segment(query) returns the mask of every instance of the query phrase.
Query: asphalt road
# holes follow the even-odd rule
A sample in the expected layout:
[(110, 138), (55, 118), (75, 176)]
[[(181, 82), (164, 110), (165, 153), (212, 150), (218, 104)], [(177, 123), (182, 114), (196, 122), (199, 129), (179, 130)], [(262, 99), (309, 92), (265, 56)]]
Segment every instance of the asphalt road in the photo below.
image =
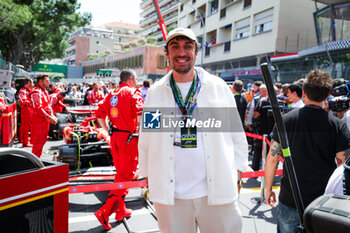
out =
[[(272, 233), (276, 232), (276, 210), (264, 204), (260, 204), (260, 179), (248, 178), (250, 179), (243, 179), (243, 188), (240, 195), (239, 201), (242, 213), (243, 227), (243, 233)], [(69, 232), (74, 233), (81, 233), (86, 232), (90, 233), (105, 232), (103, 227), (99, 223), (93, 213), (100, 208), (107, 196), (107, 192), (94, 193), (74, 194), (70, 194), (69, 199)], [(148, 230), (157, 229), (157, 223), (150, 211), (146, 206), (145, 202), (141, 194), (141, 189), (131, 189), (126, 199), (126, 203), (127, 207), (133, 209), (133, 214), (127, 221), (133, 232), (139, 232)], [(55, 147), (64, 143), (63, 141), (53, 141), (49, 140), (44, 147), (42, 159), (48, 160), (52, 160), (52, 151), (49, 150), (52, 146)], [(114, 221), (114, 213), (110, 218), (110, 222), (113, 228), (108, 232), (122, 233), (127, 232), (125, 225), (121, 222)], [(276, 177), (274, 185), (279, 186), (279, 177)], [(21, 144), (16, 144), (13, 146), (21, 148)], [(26, 150), (31, 151), (31, 148), (23, 148)], [(277, 195), (279, 190), (277, 189)]]

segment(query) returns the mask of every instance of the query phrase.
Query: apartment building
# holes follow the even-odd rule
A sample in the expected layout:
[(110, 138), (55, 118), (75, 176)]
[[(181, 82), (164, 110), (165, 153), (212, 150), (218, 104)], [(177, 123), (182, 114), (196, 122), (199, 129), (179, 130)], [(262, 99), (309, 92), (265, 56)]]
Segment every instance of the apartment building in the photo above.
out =
[[(155, 6), (154, 5), (153, 0), (142, 0), (140, 4), (141, 11), (140, 16), (140, 26), (144, 29), (140, 33), (140, 35), (146, 38), (150, 36), (155, 37), (157, 40), (156, 45), (162, 46), (165, 44), (162, 33), (158, 24), (156, 21), (158, 18)], [(176, 28), (178, 19), (178, 8), (179, 0), (158, 0), (158, 4), (167, 29)]]
[(232, 81), (236, 79), (247, 80), (256, 80), (261, 78), (260, 64), (266, 61), (270, 56), (285, 53), (290, 53), (294, 52), (317, 45), (313, 16), (315, 10), (314, 1), (302, 0), (197, 0), (182, 0), (179, 7), (178, 19), (179, 26), (192, 29), (195, 33), (201, 45), (195, 65), (201, 65), (210, 72), (219, 76), (228, 81)]
[(163, 47), (153, 46), (142, 46), (123, 53), (114, 54), (109, 56), (88, 61), (82, 62), (83, 70), (83, 74), (85, 78), (95, 78), (99, 76), (102, 77), (102, 76), (98, 74), (100, 70), (112, 70), (117, 71), (112, 73), (112, 76), (119, 76), (121, 71), (124, 69), (132, 69), (136, 72), (138, 77), (138, 81), (146, 79), (150, 79), (155, 80), (159, 79), (167, 73), (167, 67), (166, 58)]
[(68, 47), (66, 50), (66, 54), (63, 59), (65, 64), (70, 65), (80, 66), (81, 62), (89, 60), (89, 56), (94, 55), (98, 56), (103, 53), (114, 53), (114, 48), (113, 31), (111, 30), (102, 29), (87, 27), (83, 27), (68, 35), (67, 41), (68, 43)]
[(139, 25), (127, 23), (119, 22), (112, 22), (103, 25), (103, 28), (109, 30), (113, 31), (114, 47), (114, 53), (118, 53), (122, 52), (124, 46), (129, 43), (132, 42), (136, 42), (145, 38), (139, 35), (139, 34), (142, 29)]
[(114, 54), (123, 52), (123, 47), (129, 43), (137, 42), (143, 39), (143, 37), (138, 35), (138, 34), (142, 28), (138, 25), (120, 22), (111, 22), (103, 25), (98, 28), (86, 27), (81, 28), (74, 32), (69, 35), (67, 41), (69, 45), (66, 51), (66, 55), (63, 60), (65, 64), (69, 65), (73, 65), (80, 66), (81, 62), (90, 60), (91, 57), (96, 58), (103, 57)]

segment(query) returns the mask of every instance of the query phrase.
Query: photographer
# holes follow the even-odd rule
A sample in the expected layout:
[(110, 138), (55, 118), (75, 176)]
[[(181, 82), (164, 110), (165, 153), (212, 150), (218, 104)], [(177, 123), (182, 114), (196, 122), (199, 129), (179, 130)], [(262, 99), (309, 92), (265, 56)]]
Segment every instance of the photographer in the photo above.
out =
[(350, 84), (346, 84), (345, 80), (341, 78), (339, 78), (333, 80), (333, 86), (332, 90), (331, 95), (326, 103), (326, 111), (330, 110), (333, 114), (337, 116), (338, 118), (346, 120), (345, 113), (348, 111), (349, 107), (350, 100), (349, 96), (350, 92), (349, 87)]
[[(338, 118), (343, 119), (350, 130), (350, 120), (349, 101), (349, 94), (350, 96), (348, 85), (344, 79), (340, 78), (333, 80), (332, 98), (330, 98), (328, 105), (330, 110), (334, 112)], [(328, 182), (325, 192), (325, 194), (331, 194), (350, 195), (350, 157), (348, 157), (345, 163), (337, 168), (333, 173)]]
[[(337, 166), (335, 159), (341, 164), (345, 163), (346, 153), (350, 147), (350, 133), (345, 123), (323, 109), (324, 102), (328, 97), (332, 88), (332, 78), (328, 73), (320, 70), (315, 70), (308, 73), (303, 84), (303, 97), (305, 105), (303, 108), (296, 109), (283, 116), (283, 122), (284, 122), (290, 147), (291, 156), (304, 206), (308, 206), (315, 199), (323, 194), (329, 178)], [(297, 227), (299, 224), (299, 216), (293, 199), (291, 187), (287, 176), (286, 165), (283, 163), (283, 176), (281, 180), (281, 184), (277, 214), (277, 231), (286, 233), (293, 232), (298, 232)], [(276, 127), (274, 128), (271, 135), (271, 147), (267, 157), (266, 166), (266, 203), (275, 208), (276, 197), (272, 187), (278, 163), (282, 152)]]
[[(261, 98), (257, 103), (254, 110), (253, 123), (254, 121), (254, 128), (260, 136), (265, 134), (269, 135), (271, 133), (274, 123), (274, 119), (272, 113), (272, 109), (270, 101), (268, 98), (267, 94), (267, 90), (266, 86), (263, 84), (259, 87)], [(262, 140), (256, 140), (254, 146), (254, 152), (252, 162), (252, 168), (255, 172), (259, 170), (262, 153)]]

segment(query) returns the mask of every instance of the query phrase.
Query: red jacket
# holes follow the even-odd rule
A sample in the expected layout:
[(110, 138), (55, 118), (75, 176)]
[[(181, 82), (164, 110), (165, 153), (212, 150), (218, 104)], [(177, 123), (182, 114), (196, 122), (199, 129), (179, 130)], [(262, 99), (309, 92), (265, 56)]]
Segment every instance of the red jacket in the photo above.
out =
[[(4, 98), (6, 98), (4, 96), (0, 94), (0, 111), (1, 113), (4, 109), (5, 111), (6, 106)], [(0, 118), (0, 123), (1, 124), (1, 119)], [(2, 125), (0, 125), (0, 130), (1, 128), (1, 126)]]
[(19, 91), (18, 98), (19, 104), (21, 108), (22, 108), (29, 105), (29, 106), (31, 105), (30, 94), (32, 90), (26, 87), (24, 87)]
[(104, 99), (104, 97), (103, 92), (99, 90), (96, 92), (93, 90), (90, 91), (88, 93), (87, 99), (90, 105), (98, 105), (96, 104), (100, 102), (100, 101)]
[(108, 117), (112, 122), (113, 127), (121, 130), (125, 130), (130, 132), (134, 132), (137, 128), (137, 116), (142, 114), (143, 104), (143, 100), (141, 94), (139, 90), (131, 87), (124, 83), (122, 83), (119, 88), (117, 88), (110, 92), (99, 107), (95, 114), (97, 118), (104, 118)]
[(34, 109), (34, 113), (33, 116), (47, 117), (50, 115), (52, 115), (53, 110), (52, 110), (50, 102), (50, 98), (48, 92), (44, 89), (38, 86), (36, 86), (33, 90), (30, 95), (32, 105)]
[(63, 104), (63, 99), (59, 99), (58, 96), (59, 93), (54, 93), (50, 95), (51, 101), (51, 106), (52, 108), (54, 113), (62, 113), (63, 109), (64, 108), (66, 107), (64, 103)]

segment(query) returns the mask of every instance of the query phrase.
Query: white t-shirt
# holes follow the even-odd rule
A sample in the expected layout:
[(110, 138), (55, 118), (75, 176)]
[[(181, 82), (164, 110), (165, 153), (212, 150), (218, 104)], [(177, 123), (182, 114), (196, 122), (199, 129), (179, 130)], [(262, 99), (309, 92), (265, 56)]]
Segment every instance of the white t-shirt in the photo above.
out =
[[(175, 198), (182, 199), (193, 199), (202, 197), (207, 196), (208, 191), (207, 186), (206, 164), (203, 145), (202, 136), (201, 131), (200, 133), (197, 128), (197, 148), (182, 148), (179, 146), (174, 146), (175, 178)], [(188, 82), (186, 83), (176, 83), (180, 90), (184, 102), (191, 86), (192, 82)], [(198, 111), (197, 108), (193, 111)]]
[(295, 103), (292, 103), (291, 106), (292, 109), (296, 108), (300, 108), (304, 107), (305, 104), (304, 103), (302, 99), (301, 99)]
[(334, 171), (330, 178), (328, 182), (325, 190), (325, 194), (337, 194), (342, 195), (344, 194), (343, 190), (343, 183), (344, 171), (344, 167), (345, 166), (341, 165)]

